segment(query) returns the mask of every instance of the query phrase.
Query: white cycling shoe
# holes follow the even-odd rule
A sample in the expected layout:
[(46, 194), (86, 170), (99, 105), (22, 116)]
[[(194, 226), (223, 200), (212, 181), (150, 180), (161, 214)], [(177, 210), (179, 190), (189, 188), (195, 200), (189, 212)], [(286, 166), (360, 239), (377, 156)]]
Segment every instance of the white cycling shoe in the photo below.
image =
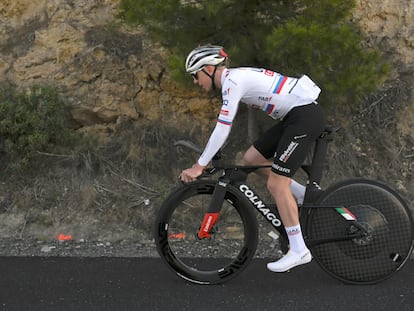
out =
[(297, 253), (293, 251), (289, 250), (287, 254), (285, 256), (278, 260), (267, 264), (267, 268), (271, 271), (276, 272), (285, 272), (297, 266), (302, 265), (308, 263), (312, 260), (311, 252), (307, 249), (301, 253)]

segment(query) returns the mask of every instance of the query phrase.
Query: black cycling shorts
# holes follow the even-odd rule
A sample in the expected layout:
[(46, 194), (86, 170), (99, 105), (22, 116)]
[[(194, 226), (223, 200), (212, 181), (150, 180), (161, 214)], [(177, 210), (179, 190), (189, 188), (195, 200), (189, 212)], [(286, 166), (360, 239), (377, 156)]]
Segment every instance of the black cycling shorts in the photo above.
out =
[(253, 145), (267, 160), (273, 158), (272, 171), (277, 174), (289, 177), (293, 176), (305, 160), (308, 153), (313, 143), (325, 129), (326, 125), (325, 115), (321, 107), (316, 103), (306, 105), (293, 108), (284, 118), (283, 120), (268, 130), (255, 141)]

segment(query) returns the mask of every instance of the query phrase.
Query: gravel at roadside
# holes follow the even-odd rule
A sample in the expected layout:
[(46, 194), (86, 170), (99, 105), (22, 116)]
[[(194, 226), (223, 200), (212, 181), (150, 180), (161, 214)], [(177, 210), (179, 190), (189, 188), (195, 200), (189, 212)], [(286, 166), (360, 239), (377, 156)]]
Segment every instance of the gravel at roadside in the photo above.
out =
[(0, 241), (0, 256), (52, 256), (75, 257), (155, 257), (159, 256), (152, 241), (137, 242), (125, 241), (116, 242), (96, 241), (80, 240), (60, 241), (56, 240), (52, 241), (42, 241), (26, 239), (10, 238), (2, 238)]
[[(154, 242), (150, 240), (147, 241), (135, 242), (125, 240), (117, 242), (97, 241), (80, 240), (60, 241), (56, 240), (52, 241), (42, 241), (31, 239), (7, 238), (0, 238), (0, 257), (11, 256), (22, 256), (26, 257), (39, 256), (62, 257), (159, 257)], [(276, 242), (267, 244), (259, 242), (255, 257), (262, 258), (278, 258), (283, 255)], [(414, 252), (410, 257), (414, 260)]]
[[(57, 240), (43, 241), (34, 239), (4, 238), (0, 238), (0, 256), (29, 256), (76, 257), (159, 257), (153, 240), (141, 241), (131, 241), (125, 240), (117, 242), (100, 241), (78, 240), (61, 241)], [(256, 257), (265, 258), (279, 258), (282, 254), (276, 241), (269, 243), (259, 243), (256, 253)]]

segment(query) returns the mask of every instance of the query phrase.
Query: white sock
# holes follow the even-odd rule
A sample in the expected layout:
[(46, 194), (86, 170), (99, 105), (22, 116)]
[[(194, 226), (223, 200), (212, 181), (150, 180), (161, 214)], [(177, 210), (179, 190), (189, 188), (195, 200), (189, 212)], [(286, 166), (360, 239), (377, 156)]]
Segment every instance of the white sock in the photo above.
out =
[(291, 179), (290, 188), (290, 189), (292, 193), (296, 199), (298, 204), (303, 204), (303, 202), (305, 194), (306, 187), (295, 181), (296, 180)]
[(302, 253), (307, 247), (304, 241), (302, 233), (300, 224), (298, 224), (298, 225), (290, 227), (285, 227), (285, 229), (287, 233), (289, 241), (290, 249), (291, 250), (297, 253)]

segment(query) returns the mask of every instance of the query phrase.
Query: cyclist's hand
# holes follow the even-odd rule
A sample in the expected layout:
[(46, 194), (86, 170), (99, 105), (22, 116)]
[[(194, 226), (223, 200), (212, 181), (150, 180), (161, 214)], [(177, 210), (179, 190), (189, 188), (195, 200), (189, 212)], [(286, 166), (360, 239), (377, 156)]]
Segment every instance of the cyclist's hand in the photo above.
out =
[(182, 171), (179, 177), (183, 182), (190, 182), (195, 180), (196, 178), (202, 174), (205, 168), (205, 166), (202, 166), (197, 163), (190, 168), (186, 169)]

